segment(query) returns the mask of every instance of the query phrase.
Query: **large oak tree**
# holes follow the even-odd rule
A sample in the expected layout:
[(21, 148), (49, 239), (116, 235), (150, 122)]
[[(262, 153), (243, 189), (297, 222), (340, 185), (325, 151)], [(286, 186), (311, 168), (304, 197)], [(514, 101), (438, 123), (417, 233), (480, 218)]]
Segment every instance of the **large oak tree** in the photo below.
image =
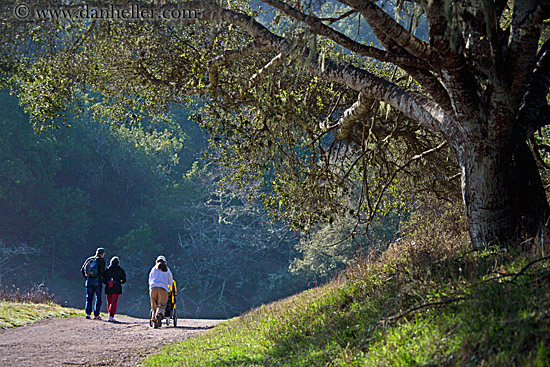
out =
[[(550, 211), (533, 153), (527, 142), (536, 131), (550, 123), (550, 110), (547, 99), (550, 82), (550, 42), (541, 36), (545, 20), (550, 17), (550, 2), (543, 0), (492, 1), (488, 0), (433, 0), (399, 1), (395, 8), (379, 2), (364, 0), (340, 0), (347, 10), (340, 14), (322, 14), (322, 3), (307, 3), (303, 1), (262, 0), (263, 6), (283, 20), (277, 25), (261, 23), (246, 4), (205, 0), (178, 2), (179, 10), (198, 11), (185, 22), (109, 21), (96, 19), (17, 23), (8, 11), (4, 22), (5, 34), (20, 37), (22, 29), (31, 32), (34, 38), (23, 43), (5, 42), (3, 69), (18, 72), (19, 91), (31, 114), (39, 121), (55, 116), (85, 91), (99, 91), (107, 98), (92, 106), (121, 119), (137, 119), (141, 111), (184, 101), (188, 95), (201, 95), (205, 101), (208, 121), (216, 121), (214, 131), (232, 139), (235, 134), (262, 139), (265, 146), (280, 144), (280, 150), (295, 153), (304, 147), (295, 136), (301, 134), (321, 143), (307, 156), (310, 160), (335, 162), (345, 148), (355, 149), (357, 157), (366, 152), (367, 141), (381, 129), (387, 137), (418, 135), (419, 126), (434, 141), (445, 141), (460, 169), (462, 195), (474, 245), (510, 241), (522, 235), (534, 236), (545, 225)], [(369, 45), (338, 29), (338, 23), (352, 17), (367, 23), (380, 45)], [(400, 112), (388, 133), (387, 119), (380, 118), (380, 103)], [(271, 141), (264, 132), (273, 133), (277, 125), (285, 125), (285, 140)], [(429, 23), (426, 40), (416, 36), (413, 31), (418, 20)], [(343, 182), (326, 171), (316, 181)], [(417, 160), (442, 149), (439, 145), (411, 158)], [(364, 185), (368, 182), (368, 168), (356, 179)], [(336, 149), (326, 140), (334, 138), (346, 144)], [(388, 65), (396, 67), (395, 72), (383, 72)], [(73, 11), (81, 6), (78, 2), (66, 8)], [(400, 124), (408, 124), (409, 130), (400, 130)], [(247, 144), (241, 139), (237, 152)], [(353, 165), (342, 176), (348, 178)]]

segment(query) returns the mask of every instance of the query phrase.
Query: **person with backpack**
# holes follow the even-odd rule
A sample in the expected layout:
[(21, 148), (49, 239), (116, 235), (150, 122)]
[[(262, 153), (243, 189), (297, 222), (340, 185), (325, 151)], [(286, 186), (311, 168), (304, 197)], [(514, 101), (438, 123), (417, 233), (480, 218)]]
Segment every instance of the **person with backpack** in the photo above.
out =
[(108, 322), (116, 322), (114, 317), (116, 313), (119, 295), (122, 293), (122, 286), (126, 281), (126, 275), (124, 271), (120, 266), (120, 261), (118, 257), (114, 256), (110, 261), (110, 264), (103, 275), (103, 282), (105, 285), (105, 292), (107, 300), (108, 310), (109, 315)]
[(105, 259), (104, 261), (105, 252), (104, 248), (99, 247), (96, 251), (96, 254), (85, 261), (81, 268), (81, 272), (86, 280), (85, 284), (87, 293), (86, 298), (86, 305), (85, 307), (86, 319), (91, 319), (92, 308), (92, 304), (95, 294), (94, 315), (94, 319), (101, 320), (100, 311), (102, 300), (102, 277), (105, 271)]
[(154, 328), (158, 328), (161, 324), (161, 322), (164, 317), (165, 308), (168, 301), (168, 294), (170, 286), (173, 284), (173, 276), (166, 264), (167, 262), (165, 256), (158, 256), (155, 266), (151, 270), (149, 276), (149, 283), (151, 307), (151, 319), (154, 324)]

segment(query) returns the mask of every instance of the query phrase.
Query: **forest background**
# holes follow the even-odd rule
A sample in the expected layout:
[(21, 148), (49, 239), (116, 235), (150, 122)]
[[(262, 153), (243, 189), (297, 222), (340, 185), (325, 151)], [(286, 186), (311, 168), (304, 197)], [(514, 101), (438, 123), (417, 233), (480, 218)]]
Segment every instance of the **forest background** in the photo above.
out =
[[(293, 227), (291, 221), (278, 220), (265, 206), (273, 195), (274, 172), (265, 172), (267, 185), (259, 183), (244, 187), (231, 182), (231, 172), (217, 161), (224, 152), (216, 148), (218, 140), (189, 118), (200, 113), (200, 100), (186, 106), (173, 104), (166, 118), (115, 127), (108, 122), (100, 123), (86, 106), (84, 113), (70, 115), (62, 129), (35, 130), (18, 99), (6, 89), (0, 92), (0, 247), (0, 287), (11, 291), (45, 287), (64, 305), (83, 308), (85, 291), (80, 265), (100, 247), (105, 247), (107, 263), (112, 256), (119, 256), (128, 277), (120, 302), (120, 312), (136, 316), (147, 316), (149, 311), (147, 276), (158, 254), (165, 255), (179, 287), (180, 316), (210, 318), (235, 316), (253, 307), (288, 296), (331, 279), (357, 258), (381, 250), (397, 235), (398, 223), (408, 215), (404, 205), (397, 205), (398, 210), (387, 211), (371, 226), (368, 234), (357, 229), (356, 221), (344, 216), (328, 223), (314, 225), (305, 230)], [(365, 42), (378, 42), (367, 27), (357, 29), (354, 20), (344, 20), (338, 25), (339, 29)], [(265, 11), (257, 17), (266, 25), (272, 22), (275, 14)], [(324, 5), (330, 14), (342, 11), (331, 2)], [(260, 3), (251, 2), (251, 7), (261, 10)]]
[[(83, 281), (79, 271), (82, 262), (100, 246), (107, 248), (107, 258), (117, 254), (130, 280), (121, 299), (121, 310), (128, 314), (145, 316), (148, 312), (147, 274), (158, 254), (165, 255), (180, 287), (180, 299), (185, 306), (185, 317), (230, 317), (260, 304), (295, 293), (334, 276), (355, 258), (382, 251), (387, 244), (399, 236), (398, 226), (410, 213), (426, 206), (460, 205), (458, 168), (449, 152), (437, 137), (413, 123), (382, 103), (374, 117), (383, 127), (367, 158), (350, 156), (351, 168), (361, 158), (363, 167), (348, 170), (344, 176), (356, 180), (349, 193), (323, 186), (324, 177), (311, 176), (304, 182), (285, 177), (285, 170), (260, 172), (262, 182), (240, 185), (227, 179), (235, 174), (222, 158), (227, 151), (218, 138), (231, 140), (234, 127), (239, 128), (239, 120), (228, 124), (227, 130), (204, 131), (194, 123), (200, 121), (201, 102), (171, 106), (166, 118), (155, 120), (146, 119), (119, 126), (100, 123), (85, 105), (81, 113), (69, 115), (61, 129), (47, 129), (37, 134), (17, 100), (4, 91), (0, 99), (3, 113), (0, 119), (0, 281), (1, 287), (24, 288), (42, 285), (53, 291), (58, 299), (74, 307), (82, 306), (84, 299)], [(364, 23), (350, 18), (341, 20), (335, 28), (364, 44), (375, 44), (376, 40)], [(318, 212), (308, 212), (307, 205), (278, 219), (270, 215), (292, 207), (321, 191), (329, 203), (344, 202), (341, 206), (317, 207)], [(543, 184), (547, 184), (548, 131), (544, 127), (531, 141), (532, 147), (544, 152), (537, 162), (542, 171)], [(363, 201), (362, 181), (371, 183), (369, 195), (380, 198), (371, 212), (378, 217), (360, 217), (350, 204), (367, 205)], [(393, 80), (409, 83), (407, 78), (386, 65), (373, 63), (371, 68)], [(290, 158), (315, 156), (305, 142), (294, 146)], [(314, 139), (323, 149), (334, 142), (334, 134), (330, 133)], [(319, 85), (320, 103), (336, 94), (325, 85)], [(427, 39), (426, 27), (421, 16), (416, 25), (416, 37)], [(307, 132), (296, 132), (290, 127), (281, 134), (306, 141)], [(323, 12), (328, 16), (345, 12), (330, 1)], [(276, 96), (290, 105), (301, 95), (281, 93)], [(274, 15), (267, 12), (257, 18), (264, 24), (274, 23)], [(263, 142), (243, 142), (254, 152)], [(304, 226), (290, 226), (310, 214), (312, 218), (301, 221)], [(310, 116), (305, 113), (292, 118), (307, 120)], [(290, 188), (291, 194), (281, 198), (281, 192)], [(27, 107), (33, 110), (32, 100), (26, 100)], [(395, 129), (384, 135), (395, 124)]]
[[(255, 200), (248, 199), (251, 193), (224, 180), (224, 169), (207, 159), (216, 153), (208, 149), (208, 135), (190, 120), (186, 109), (175, 108), (170, 119), (114, 129), (96, 121), (89, 115), (70, 118), (69, 127), (37, 133), (15, 97), (4, 91), (0, 94), (0, 199), (0, 285), (7, 290), (26, 290), (36, 287), (46, 287), (63, 304), (79, 308), (84, 304), (84, 284), (80, 269), (81, 263), (99, 247), (106, 247), (106, 260), (118, 255), (129, 279), (120, 302), (120, 312), (145, 317), (148, 313), (148, 273), (158, 254), (164, 254), (179, 285), (183, 317), (231, 317), (253, 307), (297, 292), (332, 277), (371, 243), (382, 245), (395, 233), (396, 219), (387, 221), (389, 225), (375, 237), (346, 238), (337, 225), (328, 225), (316, 229), (328, 235), (325, 251), (311, 253), (313, 233), (298, 232), (270, 217), (260, 197)], [(336, 246), (329, 245), (341, 237), (345, 240)]]

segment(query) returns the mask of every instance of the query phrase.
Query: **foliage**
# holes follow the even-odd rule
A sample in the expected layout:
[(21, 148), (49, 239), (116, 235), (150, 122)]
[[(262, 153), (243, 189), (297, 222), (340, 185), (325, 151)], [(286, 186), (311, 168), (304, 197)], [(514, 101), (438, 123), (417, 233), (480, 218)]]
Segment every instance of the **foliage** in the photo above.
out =
[[(18, 261), (21, 262), (29, 259), (30, 256), (36, 255), (42, 252), (38, 249), (25, 244), (11, 245), (6, 244), (4, 241), (0, 240), (0, 287), (4, 286), (3, 282), (3, 278), (13, 273), (18, 269), (14, 262)], [(1, 288), (0, 293), (1, 295)]]
[[(216, 159), (228, 168), (234, 181), (240, 185), (264, 185), (260, 194), (271, 213), (300, 229), (310, 229), (319, 223), (329, 223), (341, 217), (355, 218), (363, 231), (379, 212), (399, 210), (417, 195), (425, 196), (428, 191), (440, 197), (457, 195), (458, 187), (446, 180), (457, 172), (447, 147), (442, 154), (426, 156), (410, 161), (415, 156), (442, 143), (437, 136), (419, 127), (414, 121), (390, 108), (389, 104), (370, 101), (368, 122), (356, 122), (341, 130), (338, 122), (346, 108), (358, 98), (358, 93), (337, 83), (312, 76), (307, 66), (319, 59), (335, 59), (368, 71), (414, 90), (422, 89), (400, 69), (387, 63), (376, 63), (346, 50), (332, 40), (313, 35), (301, 23), (265, 5), (261, 16), (273, 31), (293, 40), (293, 53), (274, 63), (279, 71), (261, 70), (277, 53), (269, 49), (249, 52), (242, 46), (252, 39), (245, 29), (224, 23), (206, 23), (186, 24), (158, 22), (126, 22), (106, 21), (89, 24), (85, 22), (72, 24), (62, 39), (68, 43), (77, 42), (75, 48), (61, 46), (42, 47), (64, 22), (47, 22), (40, 27), (26, 26), (32, 34), (38, 60), (24, 64), (22, 72), (14, 75), (15, 88), (37, 128), (57, 127), (70, 103), (91, 108), (97, 116), (116, 126), (146, 121), (150, 115), (166, 117), (172, 102), (201, 106), (194, 116), (195, 121), (211, 134)], [(334, 28), (364, 43), (377, 41), (361, 17), (351, 16), (348, 5), (324, 2), (319, 4), (302, 4), (304, 10), (331, 20), (343, 16), (334, 23)], [(258, 4), (233, 1), (225, 3), (229, 9), (256, 16)], [(226, 68), (224, 59), (227, 50), (235, 50), (235, 57), (230, 56), (232, 68)], [(222, 63), (215, 73), (208, 62), (221, 57)], [(42, 102), (44, 98), (55, 101), (53, 105)], [(414, 10), (403, 6), (403, 15)], [(214, 79), (221, 88), (217, 94)], [(305, 67), (300, 60), (306, 58)]]
[(371, 224), (368, 233), (361, 233), (357, 221), (349, 218), (344, 218), (333, 223), (318, 227), (308, 235), (302, 235), (296, 247), (301, 255), (292, 262), (291, 268), (292, 272), (304, 273), (311, 278), (319, 280), (327, 280), (344, 270), (358, 259), (376, 255), (385, 250), (387, 245), (395, 238), (397, 227), (402, 218), (394, 213), (390, 213)]
[(498, 250), (468, 251), (466, 227), (455, 224), (464, 222), (463, 214), (457, 216), (453, 207), (445, 209), (435, 206), (426, 210), (421, 220), (418, 216), (409, 223), (405, 236), (378, 259), (352, 265), (343, 276), (329, 284), (256, 309), (238, 318), (230, 320), (193, 339), (166, 347), (157, 355), (144, 361), (144, 366), (199, 366), (258, 366), (273, 365), (286, 366), (327, 365), (350, 366), (462, 366), (469, 365), (500, 366), (504, 364), (513, 366), (544, 365), (548, 363), (548, 298), (541, 295), (548, 293), (549, 262), (547, 257), (541, 257), (543, 242), (527, 247), (520, 253)]
[[(224, 152), (223, 163), (233, 171), (235, 182), (264, 182), (265, 205), (298, 228), (305, 229), (348, 216), (365, 225), (393, 205), (414, 205), (415, 194), (428, 192), (442, 198), (456, 195), (455, 178), (462, 177), (462, 190), (473, 243), (480, 249), (483, 244), (532, 237), (547, 221), (548, 205), (535, 161), (525, 142), (548, 123), (548, 20), (550, 12), (545, 1), (513, 4), (505, 1), (475, 3), (439, 1), (364, 2), (357, 0), (343, 0), (338, 2), (265, 0), (253, 2), (202, 0), (178, 3), (181, 9), (201, 11), (201, 17), (180, 22), (119, 21), (115, 19), (77, 22), (66, 19), (50, 19), (43, 23), (4, 21), (3, 70), (38, 128), (59, 127), (67, 112), (89, 103), (93, 112), (115, 126), (138, 123), (167, 112), (172, 103), (200, 103), (203, 107), (194, 119), (213, 135), (213, 145)], [(83, 4), (69, 2), (65, 4), (77, 8)]]
[(58, 303), (55, 298), (51, 291), (42, 284), (40, 284), (25, 292), (19, 289), (4, 289), (0, 290), (0, 300), (5, 301), (24, 303), (33, 303), (40, 304), (38, 303), (47, 304)]
[[(140, 122), (134, 125), (120, 125), (117, 129), (95, 122), (87, 111), (69, 118), (70, 128), (35, 133), (15, 99), (4, 92), (1, 99), (6, 120), (0, 123), (2, 170), (0, 174), (0, 245), (2, 249), (0, 279), (4, 287), (14, 284), (23, 290), (43, 282), (67, 305), (82, 305), (82, 278), (79, 271), (82, 262), (100, 246), (107, 248), (107, 259), (117, 254), (129, 278), (120, 305), (126, 313), (143, 316), (148, 315), (147, 275), (159, 253), (166, 255), (180, 288), (181, 316), (226, 317), (305, 288), (306, 280), (288, 272), (289, 259), (295, 256), (294, 244), (298, 237), (280, 223), (272, 222), (258, 201), (249, 201), (244, 193), (232, 184), (221, 185), (225, 173), (214, 165), (207, 165), (201, 159), (208, 145), (204, 133), (187, 119), (189, 113), (175, 108), (170, 118)], [(30, 272), (18, 273), (20, 267), (34, 269)]]
[(541, 172), (542, 179), (546, 188), (550, 182), (550, 130), (546, 127), (541, 129), (530, 139), (530, 143), (533, 148), (537, 163)]

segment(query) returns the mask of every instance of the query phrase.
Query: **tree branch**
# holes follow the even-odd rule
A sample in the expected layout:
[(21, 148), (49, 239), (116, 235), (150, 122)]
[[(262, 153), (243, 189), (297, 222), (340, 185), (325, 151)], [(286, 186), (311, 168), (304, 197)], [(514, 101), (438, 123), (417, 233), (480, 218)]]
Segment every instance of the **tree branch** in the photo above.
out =
[[(454, 113), (448, 93), (436, 76), (432, 74), (430, 70), (426, 69), (418, 69), (410, 66), (402, 65), (401, 68), (406, 72), (426, 90), (430, 95), (451, 117)], [(384, 48), (394, 53), (399, 54), (408, 53), (394, 41), (390, 37), (374, 24), (369, 24), (373, 32)]]
[(282, 12), (295, 19), (306, 24), (313, 33), (324, 36), (332, 40), (342, 46), (365, 57), (370, 57), (380, 61), (393, 63), (399, 66), (411, 66), (416, 68), (430, 70), (430, 66), (424, 61), (412, 56), (406, 52), (399, 54), (392, 52), (385, 51), (375, 47), (365, 45), (355, 41), (343, 34), (324, 24), (320, 19), (315, 16), (306, 14), (280, 0), (262, 0), (266, 3), (282, 11)]
[(400, 314), (389, 317), (381, 320), (382, 321), (391, 321), (396, 320), (405, 316), (415, 311), (417, 311), (426, 308), (438, 306), (443, 306), (454, 302), (461, 301), (467, 299), (464, 297), (453, 297), (455, 298), (450, 298), (444, 301), (432, 302), (413, 307), (407, 310)]
[(357, 11), (353, 9), (352, 9), (340, 16), (335, 18), (320, 18), (321, 21), (326, 21), (330, 24), (332, 24), (336, 22), (346, 18), (356, 13), (357, 13)]
[(455, 101), (453, 110), (461, 121), (465, 121), (468, 114), (477, 114), (479, 111), (479, 102), (477, 86), (474, 79), (473, 74), (462, 56), (455, 51), (463, 42), (461, 33), (454, 34), (458, 38), (455, 42), (459, 45), (451, 48), (450, 38), (448, 34), (449, 26), (447, 16), (441, 1), (434, 1), (422, 0), (422, 5), (428, 19), (430, 25), (429, 32), (430, 43), (435, 51), (433, 51), (435, 61), (438, 65), (438, 74), (444, 82), (446, 91), (451, 100)]
[(424, 90), (431, 96), (433, 100), (437, 102), (446, 113), (451, 116), (454, 115), (454, 112), (449, 95), (444, 87), (438, 79), (430, 72), (426, 70), (416, 69), (412, 67), (405, 66), (401, 68), (421, 85)]
[(355, 123), (361, 119), (365, 118), (371, 111), (374, 103), (374, 99), (368, 98), (362, 93), (360, 93), (357, 100), (351, 107), (344, 111), (342, 116), (335, 125), (328, 127), (331, 129), (337, 126), (338, 128), (338, 139), (345, 140), (349, 139), (353, 131), (353, 127)]
[(283, 63), (284, 59), (282, 53), (279, 53), (265, 65), (260, 69), (253, 75), (251, 77), (247, 82), (243, 88), (243, 92), (245, 92), (257, 85), (260, 82), (261, 78), (271, 71), (275, 70), (278, 67)]
[[(543, 20), (543, 10), (538, 1), (516, 1), (514, 4), (514, 11), (512, 15), (512, 20), (510, 28), (510, 36), (506, 54), (508, 61), (506, 71), (510, 74), (505, 76), (509, 81), (510, 90), (505, 91), (512, 96), (518, 95), (517, 101), (512, 101), (512, 107), (518, 104), (522, 96), (521, 93), (525, 90), (530, 79), (532, 71), (537, 61), (536, 56), (541, 25)], [(514, 93), (514, 91), (520, 91), (520, 93)]]
[[(457, 127), (447, 113), (433, 100), (421, 94), (396, 85), (365, 70), (349, 64), (338, 64), (326, 59), (321, 66), (316, 57), (310, 58), (306, 54), (312, 50), (305, 50), (299, 62), (314, 75), (330, 81), (338, 82), (365, 95), (366, 97), (384, 101), (428, 129), (442, 133), (445, 138), (458, 133)], [(181, 4), (186, 9), (201, 9), (202, 18), (197, 21), (217, 20), (225, 22), (241, 27), (260, 44), (271, 50), (279, 51), (281, 59), (293, 55), (293, 48), (290, 42), (284, 38), (273, 33), (250, 16), (230, 9), (223, 9), (215, 2), (211, 0), (192, 0)], [(398, 39), (404, 49), (425, 56), (420, 51), (431, 54), (431, 50), (427, 44), (418, 40), (405, 30), (379, 8), (375, 6), (374, 10), (376, 14), (382, 13), (385, 20), (381, 25), (391, 29), (390, 24), (399, 28), (397, 31), (387, 33)], [(351, 2), (356, 2), (359, 0), (345, 0)]]
[(343, 84), (351, 88), (364, 94), (365, 96), (386, 102), (423, 126), (433, 131), (440, 132), (445, 136), (455, 133), (455, 126), (441, 107), (437, 105), (434, 101), (419, 93), (406, 89), (350, 64), (336, 64), (330, 60), (325, 60), (323, 68), (318, 61), (312, 61), (306, 65), (312, 74), (325, 79)]
[(429, 44), (417, 38), (413, 35), (382, 9), (373, 2), (360, 0), (344, 0), (341, 2), (359, 11), (370, 26), (375, 26), (381, 30), (392, 40), (399, 46), (412, 55), (422, 60), (433, 61), (435, 56), (433, 50)]
[(531, 136), (541, 127), (550, 124), (550, 107), (545, 100), (550, 88), (550, 39), (544, 43), (539, 52), (538, 57), (538, 61), (532, 75), (530, 84), (523, 98), (515, 125), (522, 137), (526, 139)]
[(546, 257), (539, 258), (532, 261), (523, 267), (518, 273), (514, 274), (514, 276), (511, 281), (513, 282), (520, 276), (524, 274), (527, 269), (536, 264), (543, 261), (550, 260), (550, 256), (544, 256)]
[(218, 85), (218, 68), (230, 62), (239, 58), (251, 55), (255, 53), (269, 50), (268, 47), (257, 42), (254, 42), (250, 44), (234, 50), (227, 51), (222, 54), (217, 56), (209, 61), (208, 65), (209, 83), (209, 89), (215, 91)]

